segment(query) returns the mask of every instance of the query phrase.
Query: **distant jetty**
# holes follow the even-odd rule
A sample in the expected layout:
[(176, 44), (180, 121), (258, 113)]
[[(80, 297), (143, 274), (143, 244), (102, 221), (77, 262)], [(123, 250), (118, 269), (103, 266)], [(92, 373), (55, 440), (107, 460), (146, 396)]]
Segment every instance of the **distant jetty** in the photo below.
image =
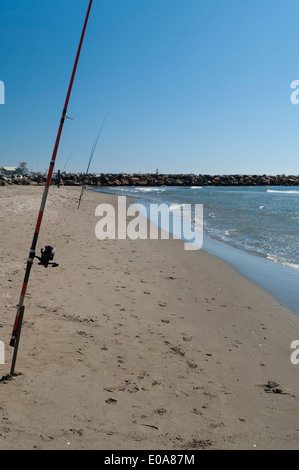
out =
[[(201, 175), (189, 174), (103, 174), (91, 175), (85, 175), (65, 172), (60, 175), (60, 184), (66, 186), (74, 186), (84, 184), (87, 186), (99, 187), (128, 186), (227, 186), (299, 186), (299, 175), (278, 175), (274, 176), (264, 175), (245, 175), (241, 174), (227, 175), (209, 175), (205, 174)], [(13, 184), (24, 185), (44, 185), (47, 177), (43, 175), (37, 175), (23, 176), (19, 175), (17, 176), (8, 178), (0, 175), (0, 186)], [(52, 184), (57, 184), (57, 175), (52, 179)]]

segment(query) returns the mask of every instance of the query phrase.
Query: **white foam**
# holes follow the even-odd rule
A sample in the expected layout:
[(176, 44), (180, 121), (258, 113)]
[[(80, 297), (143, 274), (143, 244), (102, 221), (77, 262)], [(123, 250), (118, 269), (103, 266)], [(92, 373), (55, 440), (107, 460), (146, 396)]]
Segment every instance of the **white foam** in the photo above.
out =
[(227, 236), (231, 236), (233, 233), (234, 232), (238, 231), (236, 230), (238, 229), (228, 229), (225, 231), (225, 235)]
[(276, 263), (277, 263), (290, 267), (294, 269), (299, 269), (299, 265), (294, 263), (289, 262), (281, 260), (278, 259), (275, 255), (267, 254), (267, 259)]
[(179, 208), (184, 207), (184, 204), (172, 204), (169, 206), (169, 210), (173, 211), (176, 210), (181, 209)]
[(286, 194), (299, 194), (299, 190), (269, 190), (268, 188), (267, 192), (269, 193)]
[(147, 187), (134, 187), (134, 190), (138, 191), (149, 192), (162, 192), (166, 190), (165, 188), (161, 188)]

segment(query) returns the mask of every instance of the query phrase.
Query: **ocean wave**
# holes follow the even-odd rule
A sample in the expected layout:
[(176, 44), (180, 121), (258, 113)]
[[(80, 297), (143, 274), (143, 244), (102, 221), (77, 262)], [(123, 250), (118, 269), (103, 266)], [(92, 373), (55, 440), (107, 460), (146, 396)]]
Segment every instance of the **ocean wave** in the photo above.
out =
[(228, 229), (225, 231), (225, 235), (228, 236), (232, 236), (235, 231), (236, 233), (237, 229)]
[(293, 263), (290, 262), (285, 260), (281, 260), (274, 255), (268, 254), (267, 255), (267, 259), (276, 263), (277, 263), (290, 267), (294, 269), (299, 269), (299, 264)]
[[(104, 190), (108, 190), (107, 189), (109, 190), (116, 191), (128, 191), (128, 188), (126, 187), (120, 187), (114, 186), (116, 187), (112, 187), (104, 188)], [(92, 189), (96, 191), (99, 189)]]
[(191, 186), (190, 189), (202, 189), (202, 187), (200, 186)]
[[(165, 188), (161, 188), (145, 187), (134, 187), (134, 189), (133, 190), (137, 192), (141, 191), (142, 192), (163, 192), (167, 190)], [(131, 189), (132, 191), (132, 188)]]
[(268, 188), (267, 193), (287, 194), (299, 194), (299, 190), (269, 190)]
[(184, 207), (185, 204), (172, 204), (169, 206), (169, 210), (173, 211), (176, 210), (181, 209), (179, 208)]

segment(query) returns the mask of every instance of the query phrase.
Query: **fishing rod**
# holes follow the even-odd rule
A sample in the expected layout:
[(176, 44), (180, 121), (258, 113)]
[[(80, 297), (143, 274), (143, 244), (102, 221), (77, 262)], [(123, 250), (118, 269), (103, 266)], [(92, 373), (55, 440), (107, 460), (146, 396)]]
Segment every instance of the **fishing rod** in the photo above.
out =
[[(36, 254), (36, 247), (39, 235), (49, 189), (59, 145), (65, 119), (68, 118), (67, 114), (67, 110), (75, 76), (80, 55), (93, 0), (90, 0), (85, 19), (76, 56), (70, 81), (62, 114), (60, 123), (50, 163), (46, 182), (40, 207), (28, 260), (21, 292), (16, 314), (15, 321), (10, 342), (10, 346), (14, 348), (14, 350), (11, 367), (10, 376), (14, 375), (18, 349), (21, 330), (24, 313), (24, 301), (28, 285), (31, 270)], [(42, 253), (41, 263), (46, 267), (53, 256), (53, 252), (48, 245)]]
[[(90, 165), (95, 151), (97, 143), (103, 128), (106, 120), (107, 120), (108, 114), (107, 114), (104, 119), (101, 126), (93, 145), (92, 148), (88, 164), (87, 169), (85, 175), (87, 175), (89, 171)], [(81, 198), (82, 200), (84, 190), (85, 188), (85, 184), (83, 180), (82, 188), (78, 203), (78, 209), (80, 208)]]
[(63, 168), (62, 172), (64, 172), (65, 169), (70, 159), (77, 147), (77, 145), (72, 151), (69, 156)]

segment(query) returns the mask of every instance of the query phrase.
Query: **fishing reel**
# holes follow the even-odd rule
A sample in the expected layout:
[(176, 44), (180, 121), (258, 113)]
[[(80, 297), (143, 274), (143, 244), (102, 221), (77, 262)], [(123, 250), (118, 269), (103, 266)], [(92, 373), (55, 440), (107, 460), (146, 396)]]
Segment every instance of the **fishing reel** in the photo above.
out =
[(41, 249), (41, 256), (36, 256), (36, 257), (39, 261), (39, 263), (38, 264), (43, 266), (46, 268), (47, 268), (49, 264), (53, 266), (51, 267), (55, 267), (60, 266), (56, 263), (54, 263), (52, 262), (54, 258), (55, 252), (53, 247), (49, 245), (48, 245)]

